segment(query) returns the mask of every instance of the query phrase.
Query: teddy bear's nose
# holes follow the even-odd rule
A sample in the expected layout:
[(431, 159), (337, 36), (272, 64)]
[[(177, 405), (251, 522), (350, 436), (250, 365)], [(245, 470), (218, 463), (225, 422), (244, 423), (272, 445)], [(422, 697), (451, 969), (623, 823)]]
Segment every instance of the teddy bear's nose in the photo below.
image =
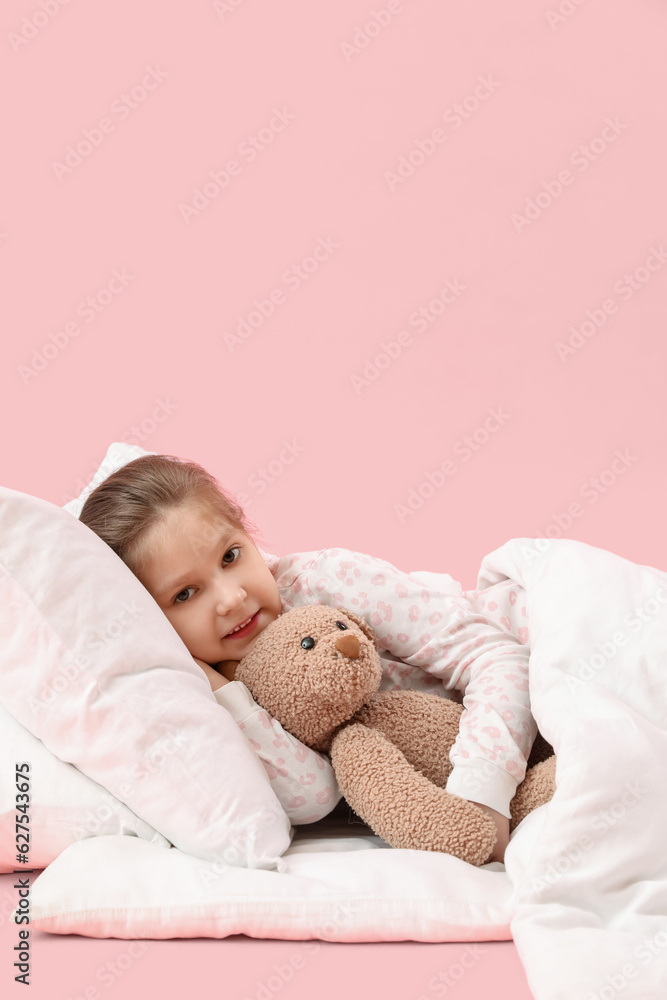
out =
[(352, 634), (348, 634), (346, 635), (342, 635), (335, 641), (335, 648), (345, 656), (349, 658), (358, 658), (360, 653), (360, 644), (358, 638)]

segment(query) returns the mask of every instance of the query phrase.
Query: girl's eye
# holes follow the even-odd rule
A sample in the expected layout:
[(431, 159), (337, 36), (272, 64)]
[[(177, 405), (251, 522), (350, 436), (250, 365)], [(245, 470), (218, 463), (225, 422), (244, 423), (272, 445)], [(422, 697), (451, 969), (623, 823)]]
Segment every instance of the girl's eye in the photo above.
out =
[[(225, 563), (226, 556), (233, 552), (240, 552), (240, 546), (234, 546), (225, 553), (223, 557), (223, 565), (230, 565), (237, 561), (238, 556), (230, 562)], [(183, 601), (179, 601), (178, 599), (181, 595), (186, 594), (190, 590), (196, 589), (192, 587), (187, 587), (177, 594), (174, 599), (174, 603), (178, 604), (182, 604), (187, 603), (187, 599)]]

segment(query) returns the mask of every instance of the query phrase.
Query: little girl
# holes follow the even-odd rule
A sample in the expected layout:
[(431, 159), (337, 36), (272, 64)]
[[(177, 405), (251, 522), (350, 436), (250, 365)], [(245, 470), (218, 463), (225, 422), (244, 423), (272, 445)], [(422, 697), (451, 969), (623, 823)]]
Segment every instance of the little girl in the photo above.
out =
[(292, 824), (311, 823), (330, 813), (341, 797), (328, 756), (304, 746), (254, 702), (246, 686), (234, 680), (236, 664), (251, 648), (257, 635), (284, 611), (298, 605), (319, 603), (350, 608), (366, 620), (378, 637), (383, 674), (380, 689), (406, 688), (431, 692), (463, 702), (459, 734), (449, 756), (453, 767), (445, 789), (479, 805), (495, 822), (498, 836), (489, 861), (502, 861), (509, 838), (509, 804), (524, 773), (537, 728), (531, 713), (528, 686), (528, 634), (524, 591), (508, 580), (481, 591), (462, 592), (458, 583), (441, 590), (379, 558), (337, 548), (276, 557), (261, 551), (253, 538), (257, 534), (239, 506), (199, 464), (149, 452), (113, 472), (88, 495), (79, 517), (120, 556), (156, 601), (208, 679), (217, 701), (229, 710), (263, 762), (278, 797)]

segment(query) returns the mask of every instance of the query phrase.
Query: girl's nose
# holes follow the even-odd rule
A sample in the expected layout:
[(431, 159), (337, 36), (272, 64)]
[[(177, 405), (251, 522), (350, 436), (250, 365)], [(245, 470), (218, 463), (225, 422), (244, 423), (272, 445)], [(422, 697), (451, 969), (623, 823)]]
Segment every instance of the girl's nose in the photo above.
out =
[(242, 588), (225, 585), (221, 583), (218, 588), (218, 592), (216, 596), (216, 604), (219, 612), (224, 614), (241, 606), (246, 599), (246, 595)]

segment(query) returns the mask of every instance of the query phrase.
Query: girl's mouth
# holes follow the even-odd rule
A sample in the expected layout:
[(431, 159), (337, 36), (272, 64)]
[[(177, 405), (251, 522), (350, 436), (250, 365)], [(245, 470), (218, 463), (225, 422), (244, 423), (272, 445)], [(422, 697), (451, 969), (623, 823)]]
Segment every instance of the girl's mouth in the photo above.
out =
[(231, 639), (242, 638), (253, 632), (258, 623), (259, 609), (252, 617), (248, 623), (242, 628), (237, 631), (231, 632), (224, 636), (224, 640)]

